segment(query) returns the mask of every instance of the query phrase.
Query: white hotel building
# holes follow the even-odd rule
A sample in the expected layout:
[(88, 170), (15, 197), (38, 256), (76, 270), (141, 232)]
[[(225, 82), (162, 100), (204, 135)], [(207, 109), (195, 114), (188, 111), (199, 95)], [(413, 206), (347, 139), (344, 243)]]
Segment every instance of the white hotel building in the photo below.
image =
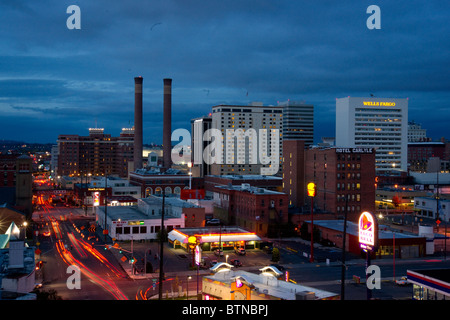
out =
[[(212, 107), (212, 119), (211, 128), (220, 130), (222, 134), (223, 144), (222, 164), (211, 164), (211, 175), (223, 175), (234, 174), (241, 175), (261, 173), (261, 167), (266, 167), (271, 164), (264, 165), (260, 163), (259, 155), (267, 156), (271, 155), (271, 131), (275, 133), (275, 129), (279, 130), (279, 147), (275, 156), (278, 156), (279, 172), (281, 172), (282, 164), (282, 145), (283, 123), (283, 106), (264, 106), (262, 103), (254, 102), (246, 106), (238, 105), (220, 105)], [(229, 149), (226, 145), (226, 140), (233, 141), (233, 136), (231, 132), (240, 128), (246, 132), (252, 128), (258, 135), (260, 129), (267, 129), (268, 142), (263, 145), (261, 150), (254, 150), (259, 147), (258, 140), (262, 137), (256, 137), (256, 141), (249, 137), (244, 148), (237, 148), (237, 145)], [(257, 159), (250, 160), (250, 154), (255, 153)], [(237, 134), (238, 138), (245, 139), (243, 134)], [(240, 162), (239, 157), (244, 160)]]
[(376, 149), (376, 169), (378, 173), (384, 172), (401, 171), (407, 171), (408, 118), (408, 99), (377, 98), (375, 97), (347, 97), (345, 98), (336, 99), (336, 146), (345, 147), (372, 147)]

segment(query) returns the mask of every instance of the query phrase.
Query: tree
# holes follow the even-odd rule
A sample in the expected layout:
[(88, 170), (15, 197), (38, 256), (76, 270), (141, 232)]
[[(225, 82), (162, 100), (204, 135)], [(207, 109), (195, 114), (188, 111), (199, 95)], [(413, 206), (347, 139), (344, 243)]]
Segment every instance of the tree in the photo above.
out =
[(39, 300), (62, 300), (62, 297), (58, 295), (56, 290), (52, 289), (49, 289), (48, 291), (36, 289), (37, 290), (35, 290), (31, 292), (36, 294), (36, 299)]
[(271, 261), (276, 262), (278, 262), (280, 259), (280, 252), (278, 248), (273, 248), (272, 255), (272, 257)]

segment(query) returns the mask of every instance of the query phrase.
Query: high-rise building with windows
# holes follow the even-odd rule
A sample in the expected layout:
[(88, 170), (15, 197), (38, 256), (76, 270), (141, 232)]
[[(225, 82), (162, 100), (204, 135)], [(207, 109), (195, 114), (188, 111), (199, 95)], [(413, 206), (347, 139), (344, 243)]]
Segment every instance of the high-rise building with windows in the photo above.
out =
[[(265, 164), (260, 161), (262, 157), (276, 157), (278, 162), (278, 170), (273, 170), (277, 173), (281, 174), (282, 154), (283, 124), (283, 107), (279, 106), (265, 106), (261, 103), (253, 103), (247, 106), (239, 105), (220, 105), (212, 107), (212, 117), (211, 129), (218, 129), (221, 133), (223, 142), (222, 147), (223, 152), (220, 163), (211, 165), (211, 174), (215, 175), (242, 174), (261, 174), (261, 168), (274, 165), (274, 160), (269, 164)], [(238, 143), (235, 141), (240, 138), (246, 141), (245, 148), (238, 148)], [(267, 143), (262, 142), (263, 137), (260, 133), (260, 129), (266, 129), (267, 136)], [(276, 149), (273, 144), (272, 133), (277, 135), (279, 145)], [(235, 139), (234, 148), (227, 148), (226, 142)], [(255, 132), (257, 136), (253, 137), (245, 133)], [(238, 134), (236, 129), (243, 129), (243, 135)], [(275, 150), (275, 154), (271, 152), (273, 146)], [(234, 138), (233, 134), (238, 135), (237, 139)], [(256, 159), (252, 159), (250, 155), (254, 155)]]
[(283, 140), (303, 140), (305, 143), (305, 147), (309, 147), (313, 144), (314, 134), (314, 106), (303, 102), (292, 101), (279, 102), (277, 105), (283, 107)]
[(336, 99), (336, 146), (355, 148), (362, 147), (370, 147), (376, 149), (376, 169), (378, 173), (391, 173), (394, 171), (407, 171), (408, 122), (408, 99), (400, 99), (369, 97), (348, 97)]
[(408, 142), (422, 142), (431, 141), (431, 139), (427, 138), (427, 130), (423, 128), (422, 128), (421, 124), (415, 123), (414, 121), (410, 121), (408, 124)]
[(58, 157), (58, 176), (65, 176), (104, 175), (116, 175), (122, 177), (127, 177), (128, 173), (129, 163), (133, 161), (134, 143), (134, 129), (123, 128), (119, 137), (113, 137), (109, 134), (105, 134), (103, 128), (91, 128), (89, 131), (89, 136), (69, 135), (60, 135), (57, 140), (59, 152)]

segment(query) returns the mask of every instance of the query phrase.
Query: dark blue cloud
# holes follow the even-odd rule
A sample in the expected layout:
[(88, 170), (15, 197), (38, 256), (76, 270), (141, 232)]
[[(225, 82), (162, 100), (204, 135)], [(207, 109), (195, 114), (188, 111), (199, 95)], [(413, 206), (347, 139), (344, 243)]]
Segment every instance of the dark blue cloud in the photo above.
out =
[[(205, 1), (158, 0), (149, 2), (47, 0), (38, 2), (5, 0), (0, 3), (0, 113), (0, 138), (54, 142), (59, 134), (75, 133), (84, 135), (95, 123), (116, 136), (122, 128), (133, 124), (134, 87), (133, 78), (139, 75), (144, 76), (144, 142), (162, 142), (163, 77), (173, 77), (173, 128), (190, 128), (190, 119), (210, 113), (211, 106), (223, 103), (246, 104), (254, 100), (273, 105), (284, 100), (302, 100), (315, 105), (316, 142), (321, 136), (334, 136), (335, 98), (346, 96), (366, 96), (372, 93), (378, 96), (409, 98), (409, 118), (421, 123), (435, 139), (448, 133), (445, 123), (450, 121), (448, 109), (449, 87), (449, 51), (447, 14), (450, 5), (445, 2), (405, 1), (288, 1), (249, 0)], [(371, 3), (381, 7), (381, 30), (370, 30), (366, 28), (367, 8)], [(81, 30), (67, 30), (67, 6), (77, 4), (81, 10)]]

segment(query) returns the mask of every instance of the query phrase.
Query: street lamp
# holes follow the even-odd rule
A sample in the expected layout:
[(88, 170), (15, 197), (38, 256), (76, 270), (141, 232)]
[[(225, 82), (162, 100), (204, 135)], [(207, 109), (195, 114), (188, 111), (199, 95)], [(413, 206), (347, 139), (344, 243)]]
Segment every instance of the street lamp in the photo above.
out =
[(188, 162), (189, 171), (188, 175), (189, 173), (189, 189), (192, 189), (192, 162)]
[(193, 278), (190, 276), (188, 276), (187, 281), (187, 300), (189, 300), (189, 280)]
[(314, 198), (316, 195), (316, 185), (312, 182), (310, 183), (308, 183), (307, 188), (308, 196), (310, 196), (311, 200), (311, 247), (310, 262), (313, 263), (314, 261), (314, 247), (313, 242), (314, 244), (313, 233), (313, 212)]
[(26, 241), (26, 231), (28, 223), (29, 222), (25, 221), (23, 223), (24, 230), (23, 228), (24, 232), (24, 237)]

